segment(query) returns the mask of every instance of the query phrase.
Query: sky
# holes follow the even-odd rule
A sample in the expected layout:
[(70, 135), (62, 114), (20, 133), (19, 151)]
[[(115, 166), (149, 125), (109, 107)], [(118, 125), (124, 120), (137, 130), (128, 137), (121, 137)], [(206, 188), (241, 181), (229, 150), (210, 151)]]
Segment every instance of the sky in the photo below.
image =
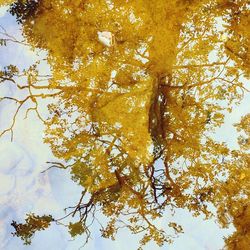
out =
[[(10, 225), (12, 220), (23, 221), (24, 215), (31, 211), (42, 214), (49, 213), (59, 217), (63, 215), (63, 209), (78, 202), (81, 191), (78, 186), (71, 181), (70, 175), (55, 169), (42, 173), (47, 167), (46, 162), (55, 159), (47, 145), (43, 143), (43, 125), (32, 112), (28, 118), (24, 119), (24, 110), (18, 116), (14, 132), (14, 139), (11, 143), (9, 134), (0, 137), (0, 232), (0, 249), (9, 250), (38, 250), (42, 249), (55, 250), (74, 250), (82, 246), (83, 241), (81, 237), (73, 241), (65, 228), (53, 225), (50, 229), (39, 233), (34, 237), (32, 245), (24, 247), (21, 240), (11, 235), (12, 229)], [(175, 240), (174, 244), (160, 248), (153, 244), (149, 244), (145, 249), (181, 250), (220, 250), (223, 245), (223, 237), (231, 233), (233, 229), (221, 229), (214, 220), (204, 221), (202, 217), (194, 218), (186, 211), (180, 210), (173, 216), (167, 214), (165, 220), (158, 222), (167, 227), (167, 220), (172, 220), (183, 225), (185, 233)], [(137, 249), (138, 237), (130, 235), (127, 231), (118, 232), (117, 239), (113, 241), (101, 238), (99, 230), (96, 225), (93, 229), (92, 239), (84, 249), (89, 250), (118, 250)], [(27, 47), (11, 43), (6, 47), (0, 47), (0, 69), (9, 64), (26, 67), (39, 58), (37, 51), (33, 52)], [(250, 97), (246, 96), (241, 105), (225, 118), (225, 124), (217, 130), (216, 138), (225, 141), (233, 147), (237, 147), (236, 139), (237, 135), (232, 124), (238, 122), (241, 116), (249, 111), (249, 103)], [(13, 17), (6, 13), (6, 8), (0, 8), (0, 24), (11, 34), (22, 40), (20, 31)], [(9, 124), (15, 107), (9, 102), (0, 103), (0, 130)], [(11, 84), (0, 85), (0, 96), (20, 94)], [(46, 118), (47, 111), (45, 104), (40, 110)], [(43, 65), (41, 70), (48, 72), (48, 65)], [(0, 39), (5, 37), (0, 34)]]

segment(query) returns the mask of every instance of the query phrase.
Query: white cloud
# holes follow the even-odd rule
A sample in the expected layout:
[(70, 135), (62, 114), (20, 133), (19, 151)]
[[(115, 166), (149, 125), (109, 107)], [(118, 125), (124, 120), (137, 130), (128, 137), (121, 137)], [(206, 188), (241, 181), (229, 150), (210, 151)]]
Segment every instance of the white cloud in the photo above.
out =
[(5, 16), (6, 13), (8, 9), (8, 7), (6, 6), (2, 7), (0, 7), (0, 18), (4, 16)]

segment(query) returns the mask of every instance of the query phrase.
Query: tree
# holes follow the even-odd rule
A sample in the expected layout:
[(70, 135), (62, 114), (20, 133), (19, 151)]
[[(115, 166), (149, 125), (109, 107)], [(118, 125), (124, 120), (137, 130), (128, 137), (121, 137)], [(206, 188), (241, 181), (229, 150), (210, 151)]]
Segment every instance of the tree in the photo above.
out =
[[(234, 225), (236, 229), (236, 232), (226, 240), (227, 245), (229, 249), (247, 249), (250, 241), (250, 228), (249, 219), (250, 213), (249, 208), (250, 210), (248, 199), (249, 201), (249, 183), (250, 185), (249, 167), (250, 161), (249, 154), (243, 153), (239, 156), (237, 152), (233, 152), (235, 158), (237, 158), (237, 166), (231, 166), (232, 170), (231, 177), (230, 176), (231, 183), (226, 183), (226, 189), (231, 199), (228, 199), (227, 212), (232, 219)], [(244, 133), (239, 137), (239, 144), (243, 152), (249, 152), (249, 138), (250, 134), (249, 127), (249, 122), (250, 116), (249, 114), (241, 118), (240, 123), (236, 125), (238, 130)], [(239, 180), (242, 183), (239, 186)]]
[[(53, 168), (70, 169), (73, 180), (83, 187), (83, 191), (78, 204), (68, 210), (66, 217), (77, 217), (77, 221), (68, 224), (69, 233), (73, 236), (84, 234), (89, 238), (91, 221), (98, 217), (97, 206), (108, 219), (106, 227), (101, 226), (102, 236), (113, 239), (120, 228), (127, 227), (133, 234), (142, 234), (141, 247), (152, 239), (160, 246), (173, 240), (167, 229), (158, 228), (153, 222), (155, 218), (161, 218), (167, 209), (186, 208), (195, 216), (203, 214), (209, 219), (213, 214), (211, 206), (217, 207), (217, 215), (222, 226), (226, 226), (232, 221), (238, 231), (225, 243), (233, 249), (242, 249), (241, 246), (249, 245), (249, 225), (245, 222), (249, 215), (249, 206), (247, 201), (249, 197), (249, 140), (240, 137), (241, 150), (231, 150), (223, 143), (216, 142), (212, 135), (213, 130), (222, 124), (225, 111), (231, 111), (234, 104), (239, 102), (248, 90), (243, 81), (249, 80), (249, 32), (250, 20), (249, 3), (245, 0), (220, 0), (212, 1), (206, 0), (136, 1), (104, 0), (52, 1), (18, 0), (11, 4), (9, 10), (22, 26), (25, 39), (31, 46), (47, 51), (47, 61), (52, 71), (45, 85), (39, 82), (39, 72), (34, 64), (27, 72), (27, 85), (19, 85), (14, 78), (3, 71), (0, 76), (3, 81), (10, 80), (21, 89), (26, 89), (30, 91), (25, 99), (19, 100), (9, 97), (3, 97), (2, 101), (8, 99), (19, 104), (11, 127), (2, 133), (13, 132), (16, 116), (23, 104), (30, 99), (35, 106), (26, 111), (35, 110), (46, 126), (44, 141), (50, 145), (53, 153), (60, 161), (51, 163)], [(36, 230), (42, 227), (31, 227), (28, 218), (25, 225), (13, 222), (16, 231), (15, 235), (23, 237), (28, 243)], [(40, 116), (38, 110), (39, 98), (52, 98), (48, 107), (51, 116), (45, 120)], [(249, 117), (246, 116), (237, 127), (248, 132)], [(183, 231), (180, 225), (173, 222), (168, 225), (176, 234)], [(52, 222), (59, 222), (63, 219), (50, 218), (45, 227)], [(22, 228), (33, 230), (27, 234)], [(38, 221), (48, 217), (35, 217)]]

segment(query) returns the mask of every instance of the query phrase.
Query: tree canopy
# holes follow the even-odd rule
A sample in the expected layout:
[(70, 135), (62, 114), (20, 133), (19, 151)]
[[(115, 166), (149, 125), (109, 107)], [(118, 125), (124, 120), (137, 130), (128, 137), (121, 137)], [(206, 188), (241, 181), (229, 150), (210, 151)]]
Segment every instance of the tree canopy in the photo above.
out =
[[(160, 246), (171, 242), (173, 234), (183, 233), (182, 227), (174, 222), (168, 224), (169, 228), (160, 228), (154, 223), (155, 219), (163, 217), (167, 212), (180, 208), (189, 210), (194, 216), (205, 215), (206, 219), (216, 216), (223, 227), (234, 224), (236, 232), (225, 241), (228, 249), (247, 249), (250, 243), (250, 224), (249, 187), (250, 183), (249, 130), (250, 115), (245, 115), (236, 127), (240, 134), (239, 139), (240, 150), (232, 150), (224, 143), (214, 140), (213, 131), (223, 124), (225, 112), (231, 112), (234, 105), (240, 102), (248, 90), (250, 71), (250, 9), (248, 0), (171, 0), (167, 1), (129, 0), (53, 0), (16, 0), (9, 5), (9, 12), (14, 15), (22, 28), (26, 43), (47, 52), (46, 59), (51, 71), (47, 77), (39, 75), (38, 62), (24, 72), (28, 82), (24, 85), (18, 84), (19, 69), (11, 64), (0, 72), (0, 82), (13, 82), (20, 90), (28, 93), (24, 99), (17, 99), (10, 96), (1, 97), (1, 101), (7, 100), (15, 102), (18, 106), (12, 125), (1, 133), (13, 132), (16, 116), (25, 102), (30, 101), (33, 105), (26, 112), (35, 111), (45, 126), (44, 142), (49, 144), (53, 153), (59, 159), (50, 166), (70, 170), (73, 179), (83, 190), (78, 204), (68, 209), (67, 218), (73, 217), (67, 226), (72, 237), (85, 233), (87, 242), (90, 235), (92, 220), (98, 220), (98, 214), (104, 214), (108, 221), (100, 227), (103, 237), (114, 239), (118, 230), (125, 227), (134, 234), (142, 234), (139, 249), (152, 239)], [(49, 215), (39, 216), (29, 214), (24, 225), (13, 222), (16, 236), (20, 236), (28, 245), (35, 231), (46, 229), (53, 222), (59, 223), (66, 218), (58, 219)], [(50, 99), (48, 107), (50, 115), (45, 119), (40, 116), (38, 108), (40, 98)], [(4, 46), (10, 41), (2, 39), (0, 45)]]

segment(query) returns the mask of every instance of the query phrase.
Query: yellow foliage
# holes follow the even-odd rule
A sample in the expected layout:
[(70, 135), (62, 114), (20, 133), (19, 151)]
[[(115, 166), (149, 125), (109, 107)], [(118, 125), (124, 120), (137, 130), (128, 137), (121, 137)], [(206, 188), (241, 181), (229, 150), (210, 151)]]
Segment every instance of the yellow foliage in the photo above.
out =
[[(195, 216), (202, 214), (207, 218), (212, 217), (211, 204), (216, 207), (219, 220), (223, 226), (227, 226), (231, 219), (238, 231), (225, 243), (233, 245), (239, 237), (239, 249), (244, 249), (248, 241), (249, 224), (245, 225), (244, 220), (248, 219), (249, 177), (249, 115), (245, 116), (237, 126), (238, 130), (245, 133), (238, 138), (241, 149), (232, 151), (223, 143), (216, 142), (210, 133), (223, 124), (225, 111), (231, 110), (234, 104), (239, 102), (247, 90), (241, 75), (249, 78), (249, 1), (210, 0), (156, 0), (79, 0), (75, 1), (63, 0), (43, 0), (29, 13), (29, 1), (22, 1), (23, 11), (13, 3), (10, 12), (16, 15), (23, 28), (25, 39), (34, 47), (47, 51), (47, 61), (51, 69), (51, 75), (47, 86), (39, 86), (39, 82), (28, 85), (29, 89), (42, 89), (54, 91), (55, 95), (49, 106), (50, 115), (46, 123), (45, 142), (50, 144), (54, 155), (69, 164), (73, 180), (83, 187), (84, 194), (72, 212), (73, 217), (78, 212), (81, 220), (68, 226), (72, 235), (89, 232), (85, 227), (93, 210), (99, 205), (103, 214), (111, 219), (106, 228), (102, 228), (102, 235), (113, 239), (118, 229), (125, 226), (133, 233), (143, 233), (142, 246), (152, 239), (160, 246), (172, 241), (166, 231), (156, 226), (153, 221), (162, 217), (166, 208), (180, 208), (187, 209)], [(168, 225), (177, 233), (182, 233), (182, 228), (173, 221)], [(89, 196), (89, 202), (81, 200)], [(8, 73), (2, 72), (1, 79)]]

